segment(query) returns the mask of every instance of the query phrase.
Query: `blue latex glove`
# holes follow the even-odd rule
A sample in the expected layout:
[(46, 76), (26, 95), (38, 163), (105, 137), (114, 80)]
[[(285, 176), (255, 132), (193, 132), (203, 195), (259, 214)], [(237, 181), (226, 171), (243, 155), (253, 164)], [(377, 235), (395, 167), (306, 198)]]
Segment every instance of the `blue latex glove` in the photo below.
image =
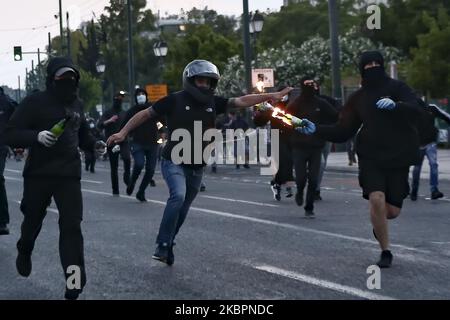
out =
[(382, 109), (391, 110), (395, 108), (396, 107), (396, 103), (391, 99), (387, 98), (384, 98), (377, 101), (376, 105), (378, 109)]
[(313, 134), (316, 130), (316, 127), (314, 123), (306, 119), (302, 119), (302, 123), (301, 126), (295, 128), (296, 131), (302, 134), (309, 135)]

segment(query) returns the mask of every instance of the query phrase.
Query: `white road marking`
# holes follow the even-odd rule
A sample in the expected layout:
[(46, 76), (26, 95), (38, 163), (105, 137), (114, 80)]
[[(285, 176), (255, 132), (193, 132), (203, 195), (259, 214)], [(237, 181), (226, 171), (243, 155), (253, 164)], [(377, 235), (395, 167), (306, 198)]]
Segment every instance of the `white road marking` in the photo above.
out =
[(381, 295), (371, 292), (348, 286), (309, 276), (295, 272), (290, 271), (278, 268), (273, 266), (267, 265), (257, 265), (252, 267), (256, 269), (288, 278), (306, 283), (316, 286), (346, 294), (366, 299), (373, 300), (395, 300), (397, 299), (387, 296)]
[(257, 202), (242, 200), (235, 199), (231, 198), (226, 198), (214, 196), (201, 196), (199, 197), (205, 198), (217, 200), (221, 200), (226, 201), (243, 203), (260, 206), (275, 207), (279, 207), (278, 205), (265, 203)]
[(9, 169), (5, 169), (5, 171), (7, 171), (17, 173), (21, 173), (23, 172), (19, 170)]
[[(308, 232), (331, 237), (352, 241), (371, 244), (378, 245), (378, 242), (372, 240), (335, 233), (308, 228), (290, 224), (277, 222), (269, 220), (235, 214), (227, 212), (220, 211), (207, 209), (196, 207), (190, 207), (191, 210), (225, 217), (237, 219), (250, 221), (258, 223), (280, 227), (298, 231)], [(400, 249), (429, 254), (429, 251), (406, 246), (397, 244), (391, 244), (391, 247), (395, 247)], [(104, 195), (111, 196), (111, 193), (104, 192), (87, 189), (81, 189), (85, 192)], [(166, 204), (166, 202), (157, 200), (147, 199), (149, 203), (154, 203), (164, 205)], [(120, 195), (121, 198), (134, 199), (136, 198), (130, 196)]]
[(81, 182), (83, 182), (95, 184), (103, 184), (103, 182), (101, 181), (90, 180), (82, 179)]
[[(59, 214), (59, 211), (57, 209), (49, 208), (49, 206), (46, 210), (51, 212)], [(14, 202), (18, 203), (20, 206), (21, 202), (22, 201), (15, 200)]]

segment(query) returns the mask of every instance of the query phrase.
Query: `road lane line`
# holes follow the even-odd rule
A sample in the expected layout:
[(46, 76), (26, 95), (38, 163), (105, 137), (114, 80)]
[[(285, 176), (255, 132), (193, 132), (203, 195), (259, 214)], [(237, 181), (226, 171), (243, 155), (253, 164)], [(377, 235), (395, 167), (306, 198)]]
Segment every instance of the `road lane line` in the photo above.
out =
[[(242, 216), (237, 214), (226, 212), (195, 207), (190, 207), (191, 210), (220, 216), (259, 223), (274, 226), (290, 229), (292, 230), (308, 232), (331, 237), (364, 243), (372, 244), (378, 246), (378, 242), (362, 238), (324, 231), (293, 225), (286, 223), (282, 223), (264, 219), (247, 216)], [(395, 247), (401, 249), (417, 252), (428, 254), (429, 251), (406, 246), (397, 244), (391, 244), (391, 247)], [(104, 192), (87, 189), (82, 189), (82, 191), (90, 193), (111, 196), (111, 193)], [(166, 201), (162, 201), (147, 199), (148, 202), (157, 204), (166, 205)], [(121, 198), (134, 199), (136, 198), (130, 196), (120, 195)]]
[(203, 195), (199, 197), (205, 198), (217, 200), (221, 200), (226, 201), (243, 203), (255, 205), (259, 206), (276, 207), (281, 207), (278, 205), (265, 203), (257, 202), (242, 200), (235, 199), (231, 198), (226, 198), (214, 196), (205, 196)]
[(102, 184), (105, 183), (101, 181), (91, 180), (82, 179), (81, 182), (83, 182), (95, 184)]
[(5, 171), (17, 173), (21, 173), (23, 172), (19, 170), (9, 169), (5, 169)]
[(295, 272), (290, 271), (278, 268), (273, 266), (267, 265), (257, 265), (255, 266), (250, 266), (255, 269), (277, 275), (285, 277), (323, 288), (354, 296), (361, 298), (372, 300), (395, 300), (397, 299), (387, 296), (381, 295), (371, 292), (348, 286), (309, 276)]
[[(51, 208), (50, 209), (49, 207), (45, 210), (48, 211), (59, 214), (59, 211), (55, 209)], [(21, 202), (22, 201), (15, 200), (14, 202), (18, 203), (20, 206)]]

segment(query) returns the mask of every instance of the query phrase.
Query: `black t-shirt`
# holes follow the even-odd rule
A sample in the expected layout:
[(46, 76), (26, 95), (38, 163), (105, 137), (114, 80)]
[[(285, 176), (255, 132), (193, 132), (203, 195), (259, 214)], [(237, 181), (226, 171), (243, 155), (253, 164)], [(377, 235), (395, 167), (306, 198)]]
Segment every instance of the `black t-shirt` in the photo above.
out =
[[(212, 141), (203, 141), (203, 133), (207, 130), (215, 127), (216, 116), (227, 112), (228, 99), (223, 97), (215, 96), (211, 104), (203, 104), (194, 99), (190, 94), (185, 91), (179, 91), (163, 98), (155, 103), (152, 108), (158, 115), (166, 117), (167, 128), (169, 132), (168, 141), (162, 153), (163, 158), (173, 161), (171, 154), (174, 147), (178, 144), (182, 142), (183, 138), (179, 138), (175, 141), (172, 141), (172, 135), (175, 130), (180, 129), (186, 129), (190, 136), (191, 148), (190, 156), (185, 156), (191, 161), (183, 161), (182, 164), (189, 167), (196, 168), (204, 166), (203, 157), (203, 152), (205, 148)], [(199, 122), (197, 132), (195, 130), (195, 122)], [(179, 156), (184, 156), (182, 150)], [(201, 154), (199, 154), (200, 147), (201, 145)]]

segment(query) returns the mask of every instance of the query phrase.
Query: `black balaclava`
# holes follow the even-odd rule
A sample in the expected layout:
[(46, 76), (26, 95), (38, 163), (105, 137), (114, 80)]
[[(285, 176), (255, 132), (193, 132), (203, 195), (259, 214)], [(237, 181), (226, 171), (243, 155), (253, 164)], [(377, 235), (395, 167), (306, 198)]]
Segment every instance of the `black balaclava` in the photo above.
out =
[(114, 96), (113, 101), (113, 109), (116, 111), (121, 111), (122, 109), (122, 101), (123, 99), (121, 95), (118, 94)]
[[(55, 57), (50, 60), (47, 69), (47, 75), (46, 84), (47, 90), (53, 94), (58, 100), (66, 104), (70, 104), (74, 102), (77, 98), (78, 94), (78, 87), (80, 75), (78, 70), (70, 59), (65, 57)], [(60, 79), (55, 79), (55, 75), (62, 69), (68, 70)]]
[[(366, 51), (361, 54), (360, 59), (359, 65), (359, 69), (362, 79), (362, 87), (375, 87), (381, 84), (387, 77), (384, 67), (384, 59), (382, 55), (379, 51)], [(374, 61), (380, 64), (380, 66), (372, 67), (368, 69), (364, 69), (364, 66), (372, 62)]]
[(303, 83), (307, 80), (313, 80), (313, 77), (306, 76), (302, 78), (300, 83), (301, 89), (301, 95), (305, 98), (311, 98), (315, 95), (315, 91), (313, 86), (311, 85), (306, 85)]

